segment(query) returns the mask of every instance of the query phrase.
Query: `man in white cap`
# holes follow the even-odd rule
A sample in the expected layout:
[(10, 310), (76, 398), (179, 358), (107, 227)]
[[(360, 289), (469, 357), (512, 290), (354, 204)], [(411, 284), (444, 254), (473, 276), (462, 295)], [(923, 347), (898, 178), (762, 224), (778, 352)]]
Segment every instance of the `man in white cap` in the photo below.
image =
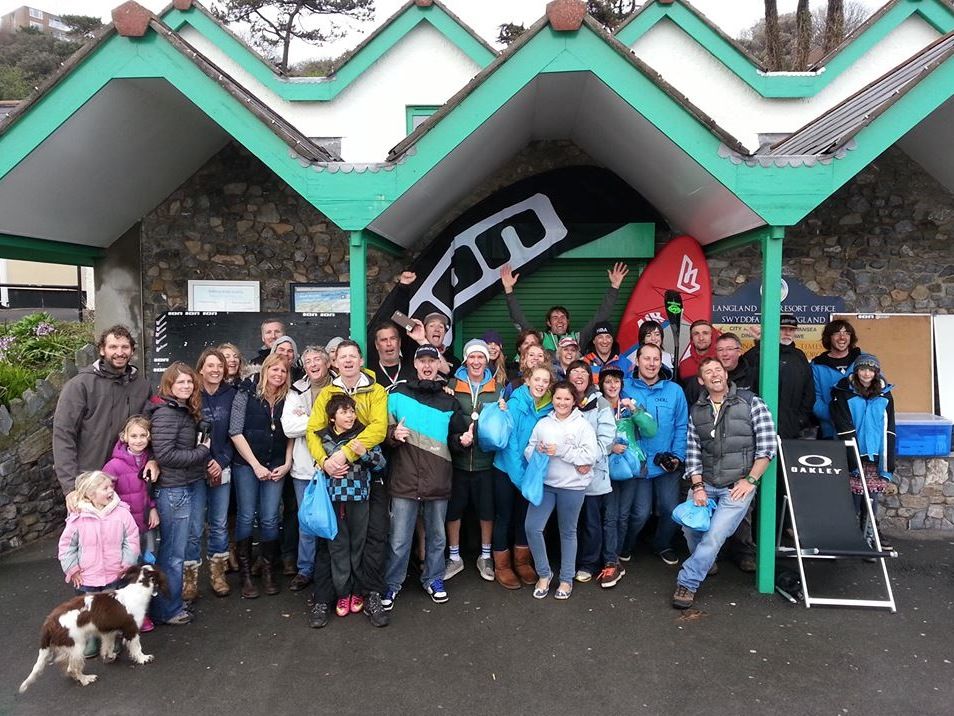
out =
[[(462, 451), (452, 453), (453, 474), (451, 496), (447, 508), (446, 529), (449, 554), (444, 575), (446, 581), (464, 569), (464, 563), (460, 556), (461, 520), (469, 503), (476, 512), (480, 523), (481, 552), (476, 564), (480, 575), (486, 581), (493, 581), (495, 559), (491, 552), (494, 512), (494, 481), (492, 469), (494, 454), (483, 451), (475, 440)], [(475, 435), (480, 412), (487, 404), (496, 403), (500, 397), (501, 391), (488, 367), (490, 356), (488, 344), (479, 338), (467, 342), (464, 348), (464, 364), (457, 369), (448, 384), (468, 419), (469, 431)], [(506, 556), (506, 568), (512, 576), (509, 565), (510, 551), (501, 554)]]
[(438, 370), (445, 379), (449, 378), (455, 369), (460, 365), (461, 361), (453, 355), (444, 342), (450, 323), (449, 319), (442, 313), (435, 311), (426, 315), (423, 321), (416, 319), (412, 319), (415, 325), (408, 335), (418, 346), (430, 345), (436, 348), (439, 354), (439, 361)]

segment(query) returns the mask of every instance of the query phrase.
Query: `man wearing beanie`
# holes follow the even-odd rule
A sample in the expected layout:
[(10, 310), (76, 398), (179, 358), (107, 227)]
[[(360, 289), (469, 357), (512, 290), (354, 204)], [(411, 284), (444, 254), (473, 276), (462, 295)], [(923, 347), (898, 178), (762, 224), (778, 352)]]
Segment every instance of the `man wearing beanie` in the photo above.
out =
[(591, 367), (594, 385), (598, 383), (600, 370), (605, 365), (619, 361), (620, 348), (615, 338), (615, 334), (612, 324), (607, 321), (600, 321), (594, 327), (593, 338), (587, 347), (587, 353), (582, 357)]
[[(477, 563), (478, 574), (488, 582), (495, 579), (494, 565), (506, 556), (498, 581), (509, 577), (516, 587), (520, 585), (510, 567), (510, 551), (492, 557), (491, 551), (494, 511), (492, 462), (495, 454), (483, 451), (474, 439), (471, 445), (452, 455), (453, 473), (451, 495), (447, 510), (447, 538), (449, 553), (444, 576), (446, 581), (464, 569), (464, 563), (460, 555), (461, 520), (469, 503), (477, 514), (480, 523), (481, 551)], [(480, 413), (487, 404), (496, 403), (500, 396), (501, 390), (488, 366), (490, 355), (489, 347), (483, 339), (472, 339), (464, 347), (464, 364), (458, 368), (449, 382), (449, 386), (467, 418), (469, 430), (476, 436), (476, 427)]]

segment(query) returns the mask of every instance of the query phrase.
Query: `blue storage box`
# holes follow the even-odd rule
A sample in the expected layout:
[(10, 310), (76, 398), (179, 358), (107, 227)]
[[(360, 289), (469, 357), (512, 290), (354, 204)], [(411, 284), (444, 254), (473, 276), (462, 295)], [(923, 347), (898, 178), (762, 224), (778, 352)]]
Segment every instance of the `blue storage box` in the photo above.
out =
[(952, 421), (940, 416), (927, 413), (896, 413), (897, 456), (935, 457), (946, 457), (951, 453), (952, 437)]

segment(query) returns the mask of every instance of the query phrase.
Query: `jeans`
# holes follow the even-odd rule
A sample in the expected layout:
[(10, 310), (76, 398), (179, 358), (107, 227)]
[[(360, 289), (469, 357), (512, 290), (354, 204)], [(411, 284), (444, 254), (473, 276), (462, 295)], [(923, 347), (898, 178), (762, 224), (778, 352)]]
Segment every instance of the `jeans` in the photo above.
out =
[(233, 465), (232, 479), (235, 485), (237, 508), (235, 531), (235, 541), (239, 541), (252, 537), (252, 526), (257, 512), (259, 521), (260, 539), (264, 542), (277, 541), (279, 534), (279, 513), (284, 479), (276, 481), (270, 480), (259, 480), (250, 465)]
[(577, 568), (593, 574), (598, 573), (602, 565), (601, 558), (603, 550), (604, 532), (603, 528), (604, 520), (603, 516), (608, 495), (586, 495), (580, 513), (578, 528), (578, 547), (576, 560)]
[(752, 490), (742, 500), (733, 500), (730, 496), (731, 487), (716, 487), (706, 484), (707, 497), (716, 501), (716, 508), (712, 515), (709, 530), (705, 532), (682, 528), (691, 552), (690, 557), (685, 560), (677, 577), (677, 584), (695, 592), (705, 579), (709, 570), (715, 562), (722, 545), (735, 531), (744, 518), (756, 492)]
[[(312, 576), (314, 573), (314, 569), (316, 554), (316, 539), (314, 536), (302, 533), (299, 529), (297, 555), (297, 570), (299, 574), (306, 576)], [(294, 489), (299, 509), (304, 496), (305, 488), (310, 484), (308, 480), (288, 478), (292, 482)], [(297, 519), (295, 525), (297, 529)]]
[[(386, 576), (388, 588), (396, 593), (399, 591), (406, 577), (410, 552), (421, 501), (405, 498), (391, 497), (391, 519), (389, 539), (389, 555)], [(426, 552), (424, 569), (421, 578), (422, 585), (427, 586), (436, 579), (442, 579), (445, 567), (444, 554), (446, 541), (445, 524), (447, 500), (423, 501)]]
[(680, 501), (680, 483), (682, 474), (677, 472), (663, 474), (653, 478), (633, 478), (636, 483), (634, 500), (626, 537), (622, 552), (630, 555), (635, 548), (636, 542), (654, 507), (658, 518), (657, 528), (653, 540), (653, 550), (656, 554), (671, 548), (673, 539), (679, 527), (671, 518), (672, 511)]
[(585, 490), (572, 490), (564, 488), (556, 488), (544, 485), (544, 493), (540, 506), (531, 505), (528, 507), (526, 519), (526, 533), (533, 557), (535, 569), (541, 579), (549, 579), (552, 575), (543, 533), (550, 516), (556, 507), (560, 537), (561, 562), (560, 569), (560, 581), (572, 583), (577, 551), (577, 525), (585, 494)]
[[(494, 504), (495, 508), (494, 524), (492, 536), (493, 551), (508, 551), (512, 545), (521, 546), (527, 546), (527, 538), (525, 530), (525, 519), (528, 506), (528, 502), (513, 484), (507, 474), (493, 467)], [(510, 537), (511, 527), (513, 531), (513, 541)]]
[(210, 487), (204, 479), (195, 483), (190, 521), (189, 539), (185, 557), (187, 562), (201, 563), (201, 546), (202, 536), (207, 521), (209, 527), (206, 554), (211, 555), (228, 553), (227, 517), (230, 495), (229, 484)]
[(155, 499), (160, 519), (160, 545), (157, 565), (165, 574), (168, 581), (168, 597), (160, 593), (152, 600), (152, 609), (155, 621), (164, 622), (176, 616), (183, 608), (182, 598), (183, 566), (189, 538), (192, 508), (196, 486), (203, 481), (197, 481), (185, 486), (173, 487), (161, 487), (156, 490)]
[(82, 585), (73, 588), (76, 595), (93, 594), (109, 590), (113, 590), (121, 588), (123, 585), (121, 578), (102, 586), (88, 585)]
[(636, 496), (636, 492), (638, 483), (647, 481), (639, 478), (612, 481), (612, 491), (606, 498), (604, 517), (603, 544), (603, 558), (604, 564), (616, 564), (619, 560), (619, 549), (624, 545)]

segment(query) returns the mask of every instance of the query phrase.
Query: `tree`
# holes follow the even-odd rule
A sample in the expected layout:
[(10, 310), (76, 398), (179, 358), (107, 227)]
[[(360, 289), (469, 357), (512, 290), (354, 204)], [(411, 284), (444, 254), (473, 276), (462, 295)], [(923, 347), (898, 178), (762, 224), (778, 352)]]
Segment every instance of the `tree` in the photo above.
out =
[(505, 46), (510, 44), (526, 31), (524, 24), (506, 23), (498, 26), (498, 32), (497, 41)]
[(765, 62), (769, 70), (781, 70), (781, 38), (776, 0), (764, 0), (764, 25), (763, 29), (765, 40)]
[(6, 65), (7, 66), (0, 66), (0, 100), (21, 100), (29, 94), (31, 88), (22, 70), (18, 67)]
[(587, 10), (590, 15), (612, 32), (635, 10), (638, 0), (587, 0)]
[(287, 72), (289, 67), (289, 52), (292, 41), (296, 38), (317, 46), (342, 37), (346, 30), (333, 22), (323, 28), (307, 29), (304, 22), (321, 15), (330, 18), (349, 18), (362, 22), (370, 20), (374, 13), (374, 0), (223, 0), (223, 7), (214, 7), (216, 16), (228, 23), (248, 23), (252, 42), (266, 53), (281, 55), (277, 62), (281, 71)]
[(73, 39), (82, 42), (89, 38), (98, 30), (102, 27), (102, 22), (98, 17), (82, 15), (64, 15), (60, 18), (63, 23), (69, 27), (68, 35)]
[(4, 99), (23, 99), (28, 95), (31, 89), (59, 69), (60, 65), (79, 47), (79, 43), (59, 40), (50, 34), (41, 32), (38, 28), (20, 28), (13, 34), (0, 36), (0, 71), (3, 71)]
[(796, 33), (795, 44), (795, 54), (792, 68), (797, 71), (803, 71), (807, 69), (812, 37), (812, 17), (809, 6), (809, 0), (798, 0), (795, 16)]

